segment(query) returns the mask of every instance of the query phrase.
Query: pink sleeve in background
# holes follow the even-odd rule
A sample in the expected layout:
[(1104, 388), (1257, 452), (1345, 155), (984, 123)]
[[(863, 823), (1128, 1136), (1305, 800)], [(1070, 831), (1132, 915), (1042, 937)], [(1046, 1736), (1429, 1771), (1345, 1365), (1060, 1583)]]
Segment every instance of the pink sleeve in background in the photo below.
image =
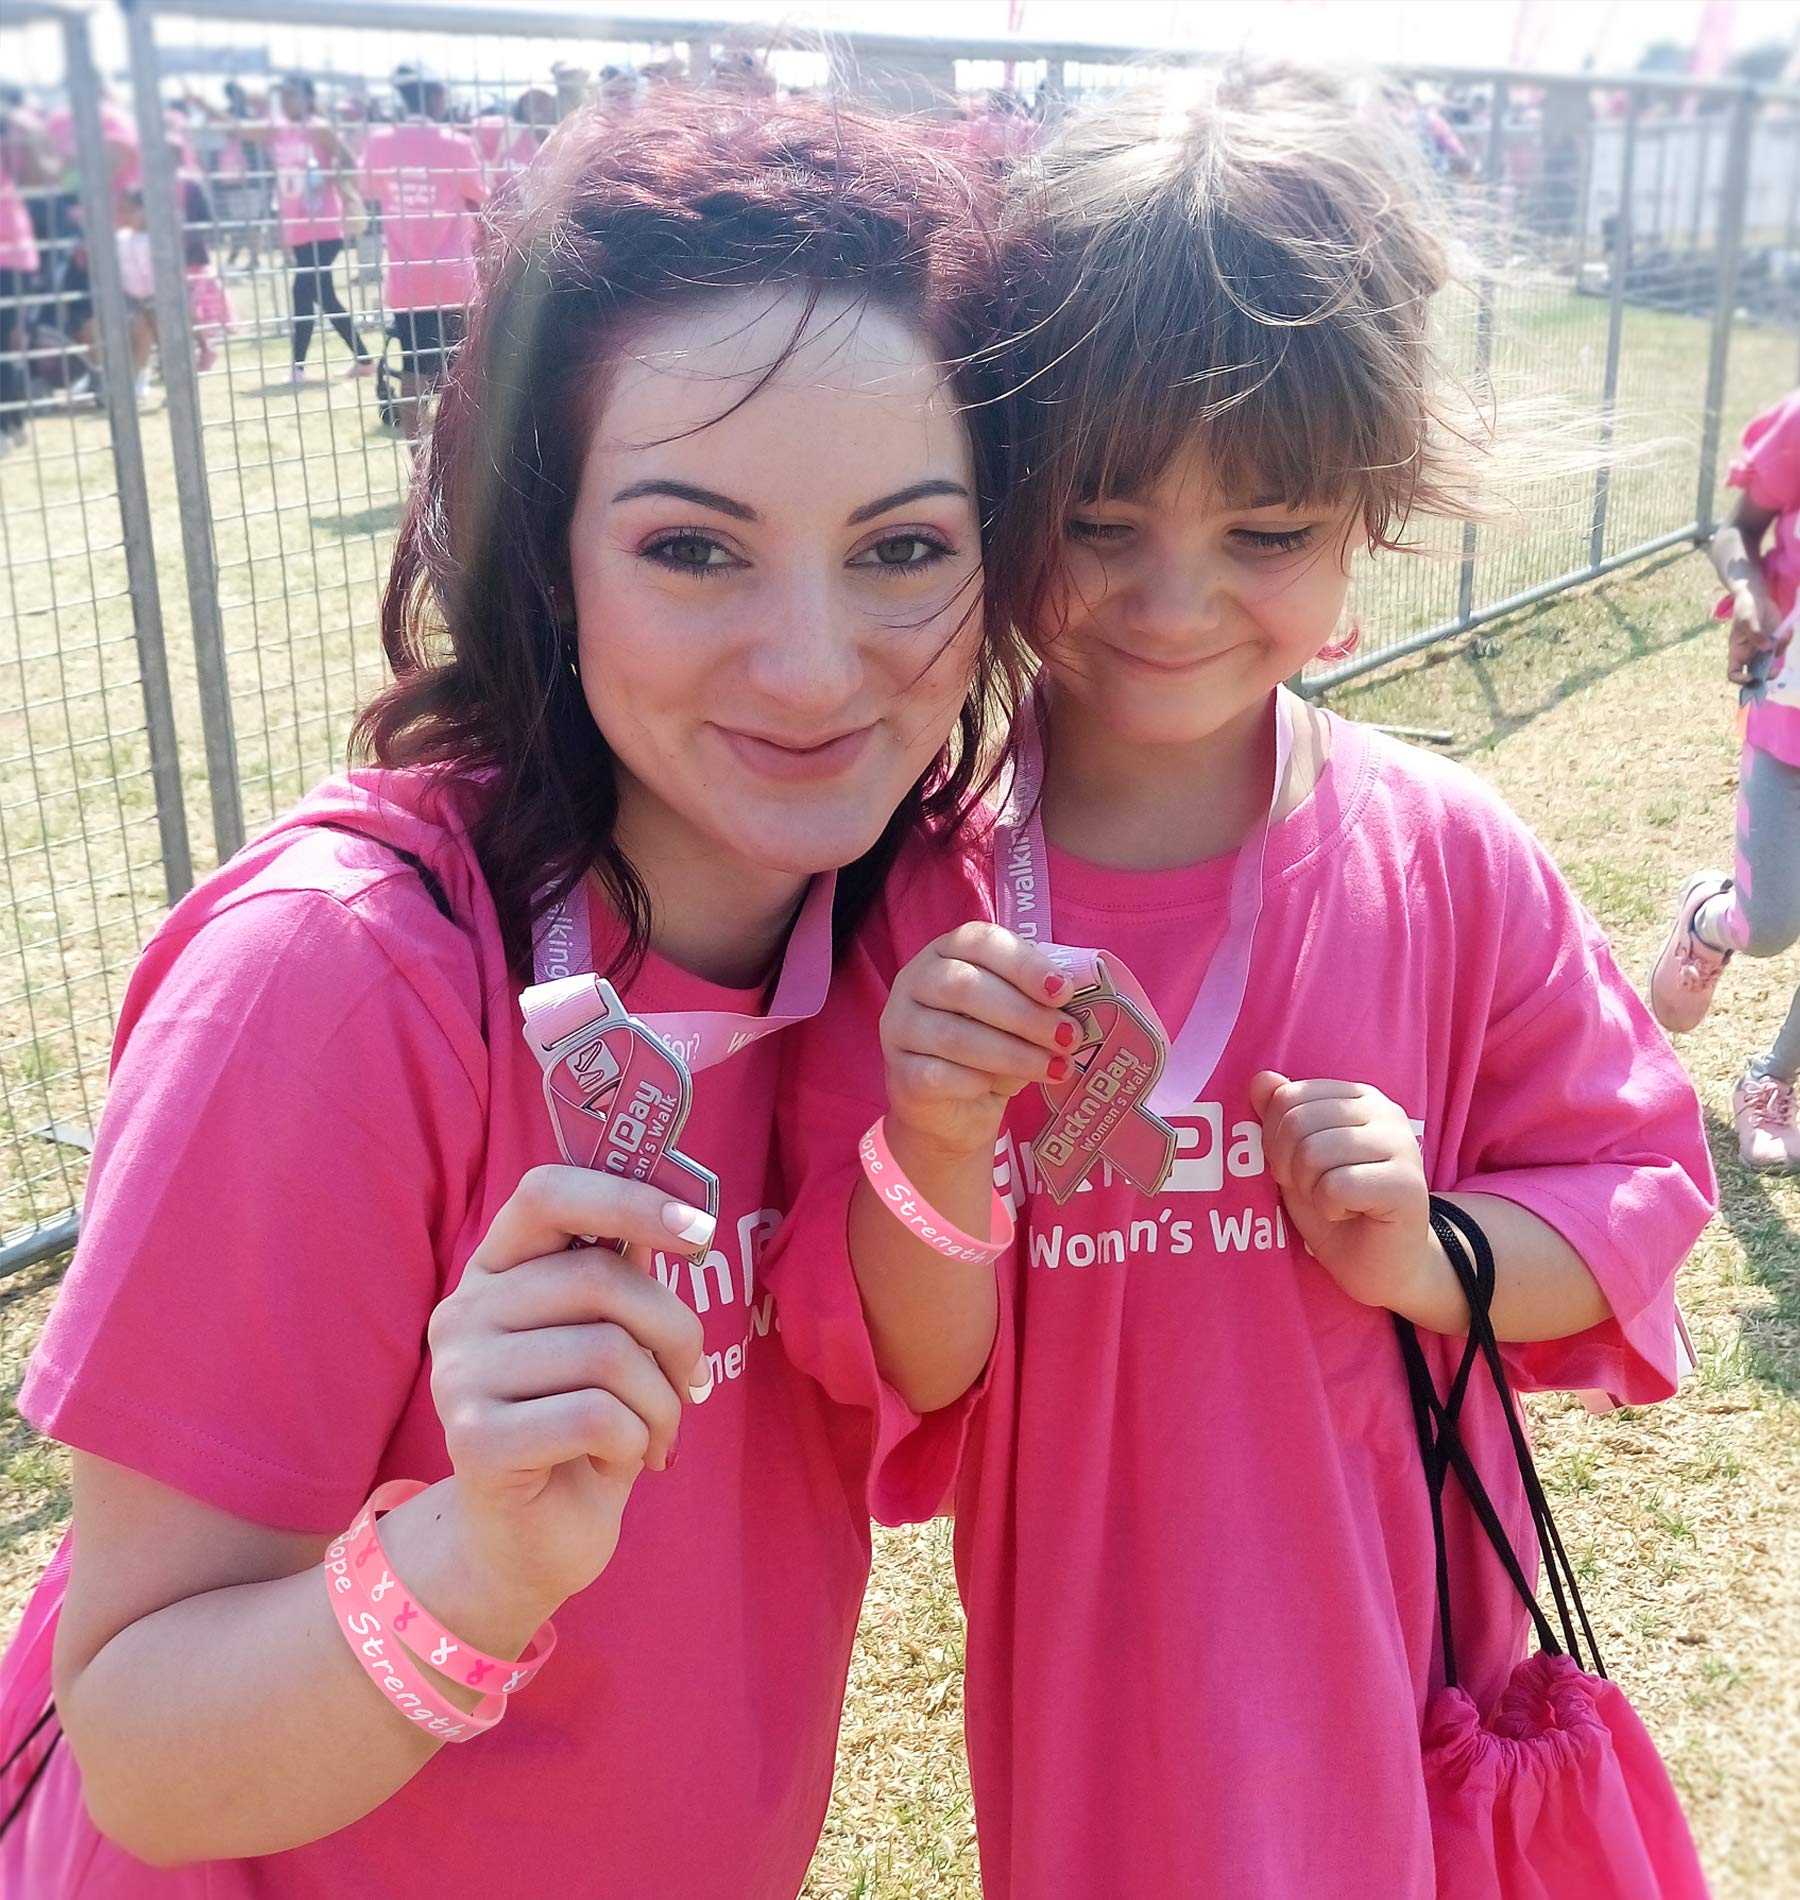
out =
[(1728, 469), (1727, 483), (1744, 490), (1755, 505), (1779, 516), (1800, 507), (1800, 391), (1796, 391), (1751, 421), (1745, 430), (1742, 446)]

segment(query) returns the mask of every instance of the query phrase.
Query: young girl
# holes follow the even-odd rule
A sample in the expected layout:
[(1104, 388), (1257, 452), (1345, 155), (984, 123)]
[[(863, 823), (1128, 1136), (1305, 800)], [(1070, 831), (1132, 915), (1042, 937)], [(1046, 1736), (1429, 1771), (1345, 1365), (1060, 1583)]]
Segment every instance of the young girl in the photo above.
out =
[[(1733, 516), (1712, 537), (1712, 561), (1729, 592), (1716, 611), (1731, 622), (1726, 675), (1749, 695), (1738, 799), (1736, 875), (1702, 871), (1689, 880), (1651, 974), (1649, 998), (1658, 1020), (1673, 1033), (1692, 1031), (1706, 1017), (1724, 967), (1737, 951), (1758, 958), (1782, 954), (1800, 940), (1800, 657), (1790, 637), (1777, 642), (1800, 597), (1800, 394), (1798, 390), (1750, 423), (1727, 480), (1741, 491)], [(1800, 1164), (1795, 1088), (1800, 1075), (1800, 996), (1798, 992), (1772, 1045), (1752, 1058), (1733, 1089), (1732, 1106), (1742, 1162), (1754, 1169), (1791, 1170)]]
[[(817, 1005), (832, 956), (907, 829), (957, 814), (980, 751), (995, 662), (981, 644), (982, 525), (1002, 478), (991, 407), (964, 361), (991, 321), (997, 251), (974, 188), (926, 135), (817, 107), (734, 107), (671, 94), (623, 128), (594, 114), (567, 126), (513, 205), (403, 523), (383, 624), (398, 678), (362, 721), (380, 767), (330, 782), (178, 906), (131, 981), (78, 1252), (18, 1402), (26, 1418), (74, 1448), (74, 1528), (0, 1673), (0, 1817), (0, 1892), (38, 1900), (115, 1896), (564, 1894), (794, 1900), (830, 1791), (838, 1713), (867, 1568), (866, 1415), (834, 1407), (786, 1358), (759, 1260), (784, 1201), (771, 1153), (778, 1026)], [(693, 1076), (686, 1193), (559, 1163), (555, 1102), (520, 1018), (522, 983), (595, 1002), (590, 970), (685, 1051)], [(643, 1055), (615, 1125), (623, 1157), (678, 1091)], [(875, 1373), (849, 1302), (833, 1372), (873, 1404)], [(634, 1244), (631, 1260), (569, 1242), (598, 1234)]]
[[(1282, 689), (1338, 627), (1353, 545), (1391, 546), (1413, 512), (1451, 508), (1457, 488), (1434, 412), (1427, 311), (1446, 271), (1429, 201), (1410, 186), (1403, 120), (1319, 81), (1230, 71), (1188, 112), (1156, 99), (1078, 122), (1044, 161), (1053, 257), (1028, 291), (1018, 371), (1042, 419), (994, 544), (995, 581), (1042, 655), (1007, 810), (952, 851), (914, 850), (897, 869), (823, 1018), (796, 1048), (792, 1129), (811, 1159), (812, 1186), (770, 1269), (778, 1300), (821, 1290), (846, 1237), (879, 1365), (911, 1405), (969, 1419), (964, 1454), (886, 1458), (875, 1491), (883, 1516), (930, 1512), (954, 1476), (957, 1570), (967, 1612), (967, 1729), (985, 1892), (993, 1900), (1177, 1894), (1248, 1900), (1429, 1900), (1437, 1893), (1420, 1760), (1420, 1713), (1438, 1674), (1431, 1519), (1392, 1313), (1428, 1329), (1442, 1386), (1467, 1312), (1427, 1221), (1428, 1190), (1450, 1194), (1486, 1228), (1500, 1265), (1493, 1314), (1519, 1380), (1657, 1398), (1673, 1389), (1675, 1269), (1708, 1216), (1712, 1184), (1695, 1095), (1596, 930), (1523, 826), (1466, 771), (1305, 706)], [(1499, 1567), (1451, 1500), (1461, 1679), (1485, 1710), (1523, 1650), (1524, 1616)], [(1084, 1136), (1151, 1053), (1140, 1022), (1119, 1002), (1065, 1009), (1094, 951), (1128, 1002), (1145, 995), (1173, 1041), (1163, 1079), (1089, 1168)], [(1530, 1524), (1493, 1398), (1466, 1422), (1472, 1451), (1526, 1552)], [(997, 1273), (976, 1263), (1018, 1221)]]

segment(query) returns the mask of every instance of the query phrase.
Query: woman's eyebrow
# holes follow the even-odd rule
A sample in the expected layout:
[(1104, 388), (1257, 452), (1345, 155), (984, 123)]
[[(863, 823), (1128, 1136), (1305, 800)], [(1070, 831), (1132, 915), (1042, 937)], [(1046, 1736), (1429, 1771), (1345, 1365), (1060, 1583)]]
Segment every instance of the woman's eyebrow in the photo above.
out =
[(967, 499), (969, 491), (962, 483), (945, 479), (928, 479), (911, 485), (856, 509), (846, 517), (847, 525), (859, 525), (893, 509), (917, 500), (934, 496), (955, 496)]
[(760, 521), (757, 511), (745, 504), (722, 494), (696, 485), (669, 480), (651, 479), (630, 484), (615, 493), (611, 500), (616, 504), (649, 496), (659, 496), (688, 502), (748, 523)]

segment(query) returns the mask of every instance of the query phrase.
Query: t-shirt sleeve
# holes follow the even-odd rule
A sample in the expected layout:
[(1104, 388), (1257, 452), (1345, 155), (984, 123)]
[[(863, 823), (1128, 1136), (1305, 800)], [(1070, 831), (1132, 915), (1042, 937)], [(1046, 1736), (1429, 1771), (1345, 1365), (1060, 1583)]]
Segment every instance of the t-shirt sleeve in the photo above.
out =
[(841, 1405), (868, 1414), (870, 1425), (869, 1500), (871, 1515), (886, 1523), (923, 1521), (940, 1511), (956, 1477), (971, 1416), (986, 1377), (951, 1405), (924, 1416), (912, 1410), (879, 1372), (850, 1258), (848, 1225), (851, 1202), (861, 1172), (857, 1149), (861, 1136), (886, 1107), (878, 1021), (903, 954), (880, 923), (869, 926), (839, 959), (826, 1008), (792, 1035), (784, 1060), (781, 1145), (790, 1206), (765, 1268), (780, 1313), (783, 1344), (791, 1360)]
[(1697, 1095), (1669, 1044), (1616, 966), (1606, 941), (1541, 854), (1522, 846), (1507, 899), (1507, 940), (1501, 947), (1502, 990), (1485, 1036), (1457, 1154), (1453, 1192), (1492, 1194), (1523, 1206), (1560, 1233), (1592, 1272), (1613, 1311), (1609, 1319), (1568, 1339), (1507, 1345), (1509, 1371), (1524, 1389), (1598, 1389), (1627, 1402), (1647, 1402), (1672, 1395), (1678, 1375), (1675, 1274), (1714, 1210), (1716, 1188)]
[(373, 1487), (384, 1449), (425, 1366), (425, 1330), (478, 1173), (485, 1114), (466, 1053), (395, 962), (389, 942), (339, 896), (310, 890), (257, 892), (217, 912), (190, 936), (165, 932), (150, 948), (130, 984), (75, 1257), (19, 1398), (20, 1411), (43, 1432), (255, 1522), (310, 1533), (339, 1529)]
[(1779, 515), (1800, 507), (1800, 392), (1795, 392), (1748, 424), (1739, 450), (1729, 466), (1727, 483), (1743, 490), (1757, 507)]

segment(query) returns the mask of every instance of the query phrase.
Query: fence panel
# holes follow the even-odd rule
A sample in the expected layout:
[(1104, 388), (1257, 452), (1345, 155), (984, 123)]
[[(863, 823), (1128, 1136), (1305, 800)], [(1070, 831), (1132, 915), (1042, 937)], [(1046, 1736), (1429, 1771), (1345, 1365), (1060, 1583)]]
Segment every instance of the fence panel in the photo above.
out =
[[(0, 1272), (71, 1239), (122, 981), (159, 914), (188, 886), (190, 870), (132, 364), (131, 324), (113, 244), (107, 156), (122, 110), (98, 84), (83, 16), (17, 0), (0, 19), (0, 69), (20, 91), (0, 125), (0, 191), (11, 199), (0, 271), (0, 858), (6, 897), (0, 935)], [(96, 228), (109, 242), (85, 244)]]

